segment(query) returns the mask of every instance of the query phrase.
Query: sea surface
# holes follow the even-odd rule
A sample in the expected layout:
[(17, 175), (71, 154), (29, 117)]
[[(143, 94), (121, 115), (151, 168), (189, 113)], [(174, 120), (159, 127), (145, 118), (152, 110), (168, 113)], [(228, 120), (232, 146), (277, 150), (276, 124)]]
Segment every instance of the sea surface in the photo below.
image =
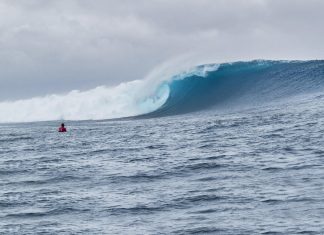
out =
[(202, 111), (189, 114), (157, 118), (107, 121), (84, 121), (66, 122), (68, 133), (57, 133), (58, 122), (41, 122), (0, 125), (0, 234), (324, 234), (324, 93), (317, 93), (259, 107), (226, 112)]
[[(85, 92), (72, 92), (66, 95), (52, 95), (25, 100), (0, 102), (0, 234), (10, 235), (85, 234), (175, 235), (200, 234), (242, 235), (265, 234), (324, 234), (324, 61), (253, 61), (214, 65), (198, 66), (195, 70), (160, 82), (149, 80), (136, 81), (113, 88), (100, 88)], [(56, 132), (63, 119), (68, 130), (67, 134)], [(156, 93), (151, 94), (152, 83), (156, 85)], [(90, 121), (80, 119), (99, 119)]]

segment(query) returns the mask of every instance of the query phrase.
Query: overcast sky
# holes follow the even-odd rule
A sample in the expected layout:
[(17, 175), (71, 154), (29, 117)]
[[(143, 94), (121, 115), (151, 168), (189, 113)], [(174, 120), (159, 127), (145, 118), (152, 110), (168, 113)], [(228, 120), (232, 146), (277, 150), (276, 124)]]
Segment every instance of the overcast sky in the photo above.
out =
[(94, 0), (0, 0), (0, 100), (23, 98), (53, 93), (66, 92), (75, 89), (88, 89), (101, 85), (115, 85), (123, 81), (141, 79), (153, 69), (161, 64), (179, 57), (190, 57), (198, 63), (207, 59), (211, 62), (216, 62), (259, 59), (324, 59), (324, 0)]

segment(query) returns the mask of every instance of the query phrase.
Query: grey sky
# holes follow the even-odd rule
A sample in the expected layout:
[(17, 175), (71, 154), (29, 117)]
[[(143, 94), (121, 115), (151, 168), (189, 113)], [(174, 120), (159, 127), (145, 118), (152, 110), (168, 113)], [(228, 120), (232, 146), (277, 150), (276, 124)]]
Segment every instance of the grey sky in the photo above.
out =
[(324, 1), (320, 0), (95, 0), (0, 0), (0, 100), (23, 98), (51, 93), (67, 92), (73, 89), (87, 89), (102, 85), (113, 85), (125, 81), (143, 78), (152, 69), (162, 63), (184, 55), (189, 55), (197, 61), (207, 59), (216, 62), (257, 59), (324, 59), (324, 13)]

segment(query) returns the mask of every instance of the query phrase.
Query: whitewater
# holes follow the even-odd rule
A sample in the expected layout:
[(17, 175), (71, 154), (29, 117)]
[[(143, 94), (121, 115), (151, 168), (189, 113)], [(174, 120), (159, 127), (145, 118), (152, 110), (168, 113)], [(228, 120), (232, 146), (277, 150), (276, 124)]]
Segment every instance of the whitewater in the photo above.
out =
[[(204, 64), (176, 72), (155, 71), (143, 79), (124, 83), (114, 87), (101, 86), (87, 91), (74, 91), (22, 100), (0, 101), (0, 234), (233, 234), (324, 234), (324, 146), (324, 60), (300, 61), (282, 61), (256, 60), (247, 62)], [(68, 132), (63, 134), (56, 131), (61, 121), (65, 122)]]
[(187, 69), (177, 74), (173, 74), (169, 71), (158, 72), (154, 69), (144, 80), (135, 80), (130, 82), (126, 82), (114, 87), (100, 86), (87, 91), (82, 91), (74, 90), (66, 94), (54, 94), (41, 97), (36, 97), (29, 99), (13, 101), (0, 101), (0, 122), (27, 122), (38, 121), (61, 120), (93, 120), (108, 119), (135, 116), (142, 114), (149, 113), (157, 109), (165, 103), (169, 95), (169, 85), (175, 80), (183, 79), (189, 76), (195, 75), (203, 77), (210, 71), (216, 70), (218, 65), (207, 65)]

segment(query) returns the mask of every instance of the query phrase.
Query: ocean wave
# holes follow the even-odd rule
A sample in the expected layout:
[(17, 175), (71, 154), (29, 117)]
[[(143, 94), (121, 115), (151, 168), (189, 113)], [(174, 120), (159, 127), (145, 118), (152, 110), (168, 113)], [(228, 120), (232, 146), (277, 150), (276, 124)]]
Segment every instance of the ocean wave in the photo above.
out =
[(137, 80), (121, 84), (115, 87), (102, 86), (88, 91), (72, 91), (64, 95), (50, 95), (23, 100), (0, 102), (0, 122), (20, 122), (62, 120), (98, 120), (130, 117), (143, 118), (150, 118), (188, 113), (216, 107), (220, 109), (224, 108), (233, 109), (258, 105), (299, 94), (317, 91), (324, 87), (324, 61), (278, 61), (256, 60), (255, 61), (218, 64), (207, 64), (194, 67), (182, 72), (171, 74), (157, 73), (142, 80)]

